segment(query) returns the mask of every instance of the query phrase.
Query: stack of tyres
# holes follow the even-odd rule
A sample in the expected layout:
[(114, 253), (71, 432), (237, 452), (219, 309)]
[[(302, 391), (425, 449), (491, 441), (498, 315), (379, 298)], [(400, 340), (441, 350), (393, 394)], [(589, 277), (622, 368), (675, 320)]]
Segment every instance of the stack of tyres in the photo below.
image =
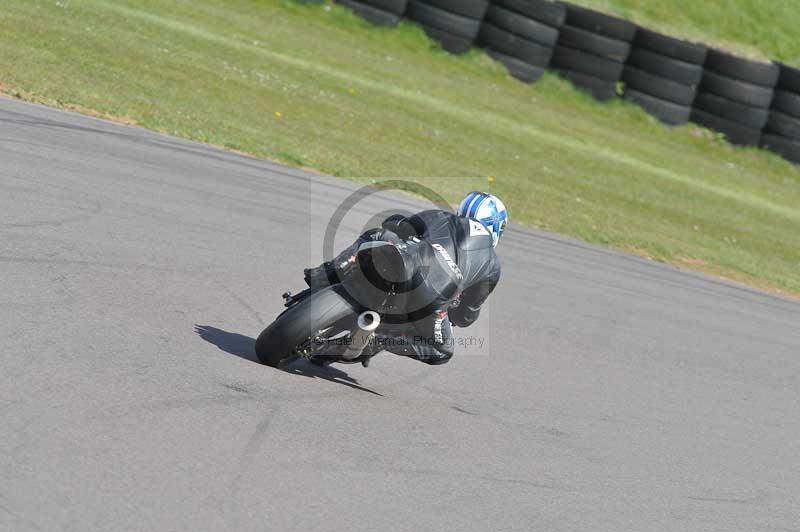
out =
[(800, 163), (800, 70), (783, 64), (779, 66), (781, 71), (777, 87), (775, 90), (768, 121), (761, 139), (761, 145), (781, 155), (792, 162)]
[(406, 11), (407, 7), (407, 0), (335, 0), (335, 2), (348, 7), (365, 19), (375, 25), (390, 26), (396, 26), (399, 22)]
[(489, 0), (411, 0), (409, 4), (409, 17), (419, 23), (430, 37), (439, 42), (445, 50), (457, 54), (464, 53), (470, 49), (479, 32), (481, 24), (489, 4)]
[(703, 65), (706, 59), (707, 49), (704, 45), (680, 40), (639, 27), (634, 40), (632, 49), (623, 73), (623, 80), (625, 84), (624, 98), (635, 102), (667, 125), (678, 125), (688, 122), (692, 112), (692, 108), (703, 73)]
[(631, 22), (570, 4), (566, 4), (567, 11), (566, 24), (561, 27), (558, 43), (555, 49), (551, 63), (554, 68), (580, 88), (583, 88), (599, 100), (607, 100), (616, 97), (616, 87), (621, 78), (624, 65), (630, 52), (630, 44), (636, 32), (636, 25)]
[(774, 63), (763, 63), (741, 58), (719, 50), (709, 49), (705, 64), (705, 68), (699, 91), (693, 106), (692, 121), (724, 134), (731, 143), (742, 145), (758, 145), (761, 137), (761, 133), (769, 117), (769, 109), (780, 68)]
[(504, 64), (512, 75), (525, 82), (532, 83), (540, 78), (550, 61), (559, 33), (558, 29), (563, 23), (567, 12), (563, 5), (547, 0), (493, 0), (487, 12), (479, 34), (479, 42), (487, 48), (488, 54)]

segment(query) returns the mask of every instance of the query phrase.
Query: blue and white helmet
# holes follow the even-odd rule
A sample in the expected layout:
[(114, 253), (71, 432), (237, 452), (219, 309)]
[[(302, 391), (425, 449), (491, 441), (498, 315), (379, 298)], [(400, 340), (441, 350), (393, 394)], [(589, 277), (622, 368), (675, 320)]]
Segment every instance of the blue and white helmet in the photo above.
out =
[(508, 213), (506, 207), (500, 199), (491, 194), (477, 191), (473, 191), (468, 194), (461, 203), (458, 209), (458, 215), (479, 221), (489, 232), (493, 239), (493, 244), (496, 247), (502, 234), (507, 226), (508, 218)]

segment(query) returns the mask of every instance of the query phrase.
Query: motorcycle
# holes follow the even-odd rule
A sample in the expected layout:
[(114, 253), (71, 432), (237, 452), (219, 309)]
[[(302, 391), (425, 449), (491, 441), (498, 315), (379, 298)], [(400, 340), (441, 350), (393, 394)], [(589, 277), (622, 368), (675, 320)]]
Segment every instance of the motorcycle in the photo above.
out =
[(307, 289), (296, 295), (284, 293), (286, 309), (257, 337), (255, 348), (259, 362), (272, 367), (282, 367), (300, 357), (322, 366), (332, 363), (360, 363), (367, 368), (371, 357), (364, 354), (376, 334), (397, 334), (402, 332), (404, 324), (426, 315), (457, 297), (461, 275), (444, 247), (415, 238), (403, 241), (374, 241), (363, 244), (357, 249), (347, 273), (330, 286)]

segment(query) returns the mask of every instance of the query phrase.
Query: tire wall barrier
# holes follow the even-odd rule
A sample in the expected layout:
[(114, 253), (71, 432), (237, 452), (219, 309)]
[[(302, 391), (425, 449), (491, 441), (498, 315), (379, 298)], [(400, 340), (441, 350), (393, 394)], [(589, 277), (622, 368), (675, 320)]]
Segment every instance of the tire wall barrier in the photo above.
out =
[(421, 25), (425, 32), (445, 50), (457, 54), (465, 53), (475, 44), (486, 50), (487, 54), (504, 65), (512, 76), (526, 83), (534, 83), (548, 67), (598, 100), (605, 101), (619, 96), (638, 105), (669, 127), (691, 121), (721, 133), (733, 144), (764, 147), (800, 165), (800, 69), (782, 64), (749, 60), (713, 48), (661, 34), (622, 19), (565, 2), (550, 0), (335, 0), (375, 25), (394, 26), (404, 17)]
[(349, 8), (366, 20), (373, 24), (381, 26), (396, 26), (405, 14), (407, 10), (408, 4), (407, 0), (334, 0), (338, 3)]
[(761, 138), (761, 146), (776, 152), (792, 162), (800, 164), (800, 69), (781, 64), (779, 77), (770, 107), (769, 116)]
[(741, 145), (759, 145), (761, 134), (769, 116), (769, 109), (773, 96), (773, 89), (779, 76), (779, 67), (773, 63), (760, 63), (737, 57), (721, 51), (712, 49), (708, 51), (702, 82), (693, 109), (692, 118), (695, 122), (724, 133), (730, 142)]
[(708, 52), (704, 45), (685, 42), (640, 27), (634, 40), (634, 48), (628, 60), (623, 75), (625, 86), (624, 98), (637, 103), (650, 113), (668, 125), (678, 125), (689, 121), (696, 96), (703, 74), (703, 66)]
[(494, 0), (488, 9), (479, 34), (479, 42), (487, 51), (490, 56), (503, 63), (512, 75), (524, 82), (531, 83), (539, 79), (549, 64), (559, 37), (559, 28), (564, 22), (566, 15), (566, 7), (546, 0)]
[(631, 43), (637, 31), (636, 25), (628, 21), (566, 3), (567, 14), (565, 23), (560, 30), (560, 35), (551, 66), (564, 77), (602, 102), (617, 97), (617, 86), (622, 77), (623, 69), (631, 50)]
[(452, 53), (458, 54), (467, 52), (472, 46), (479, 33), (482, 21), (489, 6), (489, 0), (410, 0), (408, 14), (410, 18), (420, 24), (430, 37), (441, 44), (442, 48)]

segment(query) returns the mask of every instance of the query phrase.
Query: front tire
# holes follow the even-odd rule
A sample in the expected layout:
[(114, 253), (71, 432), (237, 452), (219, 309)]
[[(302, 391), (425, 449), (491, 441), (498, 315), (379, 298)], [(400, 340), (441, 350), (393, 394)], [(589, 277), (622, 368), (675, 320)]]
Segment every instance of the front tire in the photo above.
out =
[(260, 362), (271, 367), (277, 367), (296, 356), (294, 352), (296, 348), (313, 339), (323, 330), (351, 316), (354, 324), (359, 310), (341, 293), (343, 289), (338, 286), (324, 288), (285, 311), (259, 335), (255, 345), (256, 354)]

